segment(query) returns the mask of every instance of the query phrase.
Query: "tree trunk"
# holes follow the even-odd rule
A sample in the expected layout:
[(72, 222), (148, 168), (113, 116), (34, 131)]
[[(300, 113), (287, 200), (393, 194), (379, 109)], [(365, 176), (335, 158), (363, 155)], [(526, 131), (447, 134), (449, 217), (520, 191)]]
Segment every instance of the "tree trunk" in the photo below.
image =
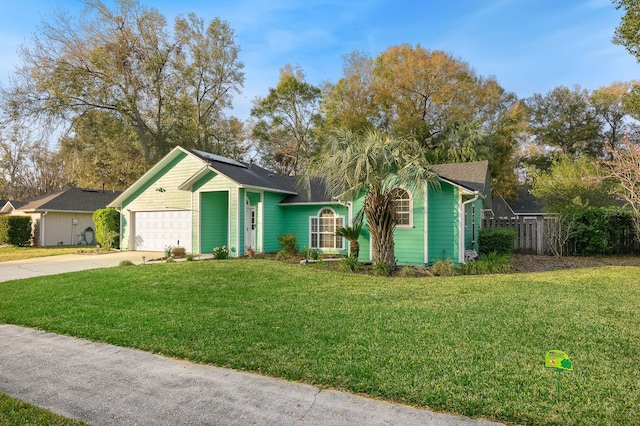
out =
[(350, 246), (350, 255), (356, 259), (358, 259), (359, 255), (359, 248), (360, 246), (358, 241), (356, 240), (352, 240), (349, 242)]
[(382, 262), (386, 264), (389, 272), (393, 271), (396, 265), (395, 258), (395, 248), (393, 236), (396, 223), (395, 203), (390, 194), (379, 190), (371, 190), (366, 194), (364, 207), (372, 242), (373, 250), (373, 262)]

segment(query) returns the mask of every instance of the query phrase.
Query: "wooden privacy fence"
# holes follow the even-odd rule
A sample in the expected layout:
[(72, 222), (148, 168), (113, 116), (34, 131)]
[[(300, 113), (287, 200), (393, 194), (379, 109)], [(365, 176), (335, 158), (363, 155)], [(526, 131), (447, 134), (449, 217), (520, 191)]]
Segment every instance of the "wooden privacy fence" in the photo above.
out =
[(531, 254), (548, 254), (548, 245), (545, 240), (544, 229), (544, 220), (556, 220), (552, 218), (535, 217), (537, 218), (484, 218), (482, 228), (506, 228), (515, 230), (514, 253)]
[[(482, 228), (506, 228), (515, 230), (514, 253), (529, 254), (555, 254), (551, 251), (553, 242), (547, 239), (552, 238), (553, 232), (550, 232), (550, 227), (558, 226), (559, 217), (547, 216), (546, 217), (524, 218), (484, 218), (482, 224)], [(614, 239), (612, 235), (613, 248), (611, 254), (640, 254), (640, 245), (634, 238), (634, 231), (630, 225), (624, 229), (618, 229)], [(563, 255), (575, 255), (581, 252), (573, 240), (567, 239), (563, 245), (562, 250)]]

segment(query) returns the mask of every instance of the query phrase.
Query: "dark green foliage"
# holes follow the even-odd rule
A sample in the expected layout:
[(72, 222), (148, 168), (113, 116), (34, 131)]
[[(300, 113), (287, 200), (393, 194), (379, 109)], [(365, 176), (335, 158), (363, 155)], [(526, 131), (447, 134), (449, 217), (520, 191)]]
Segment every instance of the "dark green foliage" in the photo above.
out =
[(341, 269), (348, 272), (355, 272), (359, 270), (360, 270), (360, 265), (356, 256), (351, 255), (341, 260)]
[(120, 222), (120, 214), (115, 208), (104, 208), (95, 211), (92, 217), (94, 223), (96, 227), (95, 237), (97, 242), (103, 247), (107, 249), (114, 248), (119, 248)]
[(295, 234), (281, 234), (277, 236), (279, 245), (282, 247), (282, 252), (287, 255), (295, 255), (298, 253), (297, 242), (297, 238)]
[(500, 254), (504, 254), (511, 255), (513, 252), (513, 247), (515, 239), (515, 231), (511, 229), (501, 228), (486, 228), (481, 230), (480, 229), (478, 243), (479, 241), (479, 248), (480, 254), (489, 254), (494, 252)]
[(0, 243), (9, 244), (19, 246), (25, 246), (30, 245), (31, 235), (32, 230), (31, 225), (31, 216), (0, 216)]
[(570, 227), (568, 244), (573, 248), (572, 252), (577, 255), (587, 255), (626, 254), (632, 251), (632, 246), (623, 244), (624, 240), (630, 240), (626, 236), (632, 229), (632, 213), (628, 210), (616, 207), (602, 207), (574, 206), (566, 210), (565, 220), (574, 222)]
[(229, 250), (227, 246), (222, 246), (220, 247), (215, 247), (213, 250), (213, 255), (216, 260), (224, 260), (229, 258)]
[(358, 259), (359, 255), (359, 244), (358, 239), (360, 236), (361, 230), (363, 225), (361, 220), (360, 222), (356, 223), (351, 227), (347, 226), (336, 230), (335, 235), (342, 237), (348, 240), (350, 245), (350, 255), (357, 259)]

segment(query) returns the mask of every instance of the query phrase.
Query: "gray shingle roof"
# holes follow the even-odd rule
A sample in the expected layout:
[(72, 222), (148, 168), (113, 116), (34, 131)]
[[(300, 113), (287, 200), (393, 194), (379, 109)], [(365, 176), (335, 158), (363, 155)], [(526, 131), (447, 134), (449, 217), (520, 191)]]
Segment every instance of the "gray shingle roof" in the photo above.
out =
[[(328, 203), (332, 202), (331, 197), (327, 195), (325, 180), (321, 178), (314, 178), (309, 181), (308, 190), (303, 183), (298, 190), (299, 193), (288, 196), (280, 204), (316, 203)], [(297, 181), (296, 177), (290, 177), (295, 186)]]
[(442, 178), (450, 181), (472, 191), (478, 191), (487, 195), (488, 187), (488, 160), (474, 162), (460, 163), (433, 165), (432, 168), (436, 174)]
[(283, 176), (265, 169), (255, 164), (250, 164), (240, 162), (223, 157), (197, 150), (188, 148), (183, 148), (209, 164), (214, 169), (241, 185), (268, 189), (293, 194), (297, 192), (295, 185), (295, 179), (287, 176)]
[(516, 199), (509, 203), (514, 212), (520, 214), (527, 214), (529, 213), (542, 214), (542, 206), (538, 204), (536, 198), (529, 192), (530, 186), (526, 186), (521, 188), (517, 195)]
[(122, 191), (105, 191), (89, 189), (74, 188), (70, 188), (65, 190), (59, 191), (29, 200), (25, 200), (24, 204), (16, 209), (23, 211), (62, 211), (85, 212), (93, 212), (98, 209), (104, 208), (119, 195)]

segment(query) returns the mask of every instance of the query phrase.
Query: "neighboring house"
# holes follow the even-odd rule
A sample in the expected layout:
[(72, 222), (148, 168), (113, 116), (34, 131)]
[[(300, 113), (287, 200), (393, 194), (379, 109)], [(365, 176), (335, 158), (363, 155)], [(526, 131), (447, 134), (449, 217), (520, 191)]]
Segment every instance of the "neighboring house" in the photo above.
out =
[(538, 204), (535, 197), (530, 192), (531, 187), (528, 184), (520, 187), (514, 199), (507, 201), (502, 196), (494, 197), (492, 203), (492, 208), (495, 218), (506, 219), (518, 218), (530, 219), (534, 219), (545, 215), (542, 210), (542, 206)]
[(25, 204), (26, 204), (26, 202), (16, 201), (6, 200), (8, 201), (4, 201), (0, 202), (0, 215), (10, 214), (11, 212)]
[[(364, 199), (347, 200), (327, 199), (321, 179), (312, 180), (307, 190), (297, 190), (295, 177), (284, 177), (253, 164), (248, 164), (192, 149), (176, 147), (138, 180), (109, 204), (121, 211), (121, 249), (163, 251), (169, 246), (181, 246), (193, 253), (210, 253), (215, 246), (228, 246), (232, 256), (244, 256), (249, 248), (266, 253), (279, 251), (278, 235), (288, 233), (296, 235), (299, 248), (305, 247), (331, 253), (348, 254), (348, 243), (334, 234), (336, 229), (351, 224)], [(477, 249), (477, 236), (484, 210), (490, 209), (491, 195), (487, 161), (470, 163), (433, 166), (440, 179), (438, 187), (431, 187), (415, 194), (405, 188), (397, 188), (400, 221), (395, 232), (395, 245), (398, 264), (431, 264), (440, 259), (450, 258), (456, 263), (464, 262), (466, 250)], [(360, 240), (360, 261), (371, 260), (370, 238), (365, 225)]]
[(32, 217), (33, 235), (33, 245), (38, 246), (73, 245), (80, 244), (95, 244), (95, 225), (92, 218), (93, 213), (97, 210), (105, 207), (122, 191), (106, 191), (76, 188), (71, 188), (52, 193), (33, 199), (19, 202), (9, 201), (0, 209), (0, 214), (6, 214), (28, 216)]

